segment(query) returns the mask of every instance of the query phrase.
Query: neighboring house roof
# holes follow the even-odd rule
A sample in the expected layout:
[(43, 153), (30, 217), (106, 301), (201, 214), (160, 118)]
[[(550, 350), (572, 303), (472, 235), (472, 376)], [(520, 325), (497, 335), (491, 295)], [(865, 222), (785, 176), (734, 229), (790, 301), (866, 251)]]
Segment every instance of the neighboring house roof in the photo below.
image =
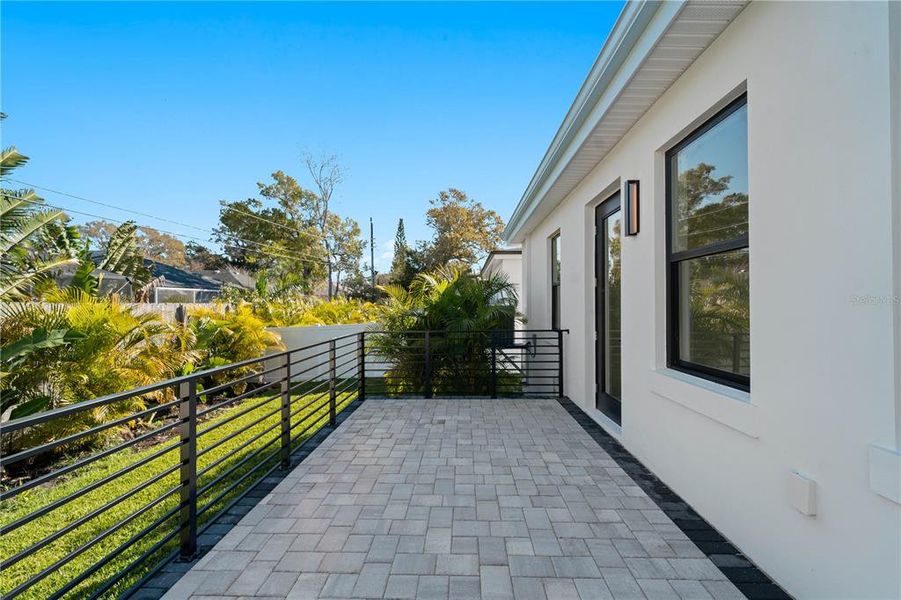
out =
[(169, 265), (148, 259), (144, 259), (144, 264), (150, 267), (154, 278), (162, 278), (161, 287), (213, 290), (217, 291), (221, 289), (221, 283), (210, 281), (197, 274)]
[(496, 256), (509, 255), (521, 255), (523, 250), (511, 248), (509, 249), (497, 249), (489, 252), (479, 272), (480, 277), (484, 276), (486, 270)]
[(746, 0), (724, 0), (714, 1), (678, 0), (663, 2), (636, 0), (627, 3), (607, 39), (508, 223), (503, 237), (507, 241), (522, 241), (530, 223), (535, 223), (549, 214), (604, 157), (667, 89), (716, 38), (747, 4)]
[(204, 270), (197, 271), (196, 274), (216, 284), (225, 284), (246, 289), (254, 289), (254, 281), (250, 274), (243, 271), (226, 268), (228, 269)]

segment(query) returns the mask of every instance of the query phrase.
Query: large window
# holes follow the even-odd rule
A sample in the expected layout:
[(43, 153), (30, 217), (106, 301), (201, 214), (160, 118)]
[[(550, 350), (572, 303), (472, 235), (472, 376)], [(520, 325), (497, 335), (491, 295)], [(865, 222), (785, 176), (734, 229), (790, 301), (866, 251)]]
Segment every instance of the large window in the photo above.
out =
[(747, 100), (743, 97), (731, 104), (668, 152), (666, 156), (669, 279), (668, 284), (669, 320), (668, 360), (671, 367), (744, 389), (750, 389), (750, 319), (749, 288)]
[(551, 262), (550, 266), (551, 282), (551, 329), (561, 329), (560, 312), (560, 275), (561, 271), (560, 252), (560, 234), (555, 234), (550, 241), (550, 250)]

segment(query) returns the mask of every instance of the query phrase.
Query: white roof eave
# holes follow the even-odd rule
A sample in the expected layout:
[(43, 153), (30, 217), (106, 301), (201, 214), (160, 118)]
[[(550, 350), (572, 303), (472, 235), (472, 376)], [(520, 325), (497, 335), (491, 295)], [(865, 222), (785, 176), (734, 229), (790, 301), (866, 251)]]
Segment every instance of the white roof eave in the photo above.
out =
[[(523, 241), (531, 223), (550, 212), (606, 154), (657, 99), (744, 7), (746, 0), (723, 0), (710, 2), (633, 0), (627, 3), (613, 28), (587, 77), (506, 226), (502, 239), (509, 243)], [(642, 87), (647, 104), (637, 107), (619, 102), (651, 55), (665, 55), (668, 51), (661, 42), (690, 4), (690, 21), (684, 25), (689, 35), (698, 40), (692, 56), (681, 56), (669, 77), (656, 79), (656, 89), (647, 89), (647, 82)], [(618, 110), (631, 114), (624, 126), (622, 114), (610, 116)], [(703, 24), (703, 32), (693, 33), (692, 28), (697, 23)]]

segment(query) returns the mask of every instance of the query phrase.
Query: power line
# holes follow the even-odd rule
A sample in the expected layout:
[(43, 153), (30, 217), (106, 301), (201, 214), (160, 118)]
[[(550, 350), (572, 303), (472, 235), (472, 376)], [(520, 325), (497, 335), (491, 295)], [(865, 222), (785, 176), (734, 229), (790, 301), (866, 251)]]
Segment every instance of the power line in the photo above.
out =
[[(148, 218), (155, 219), (215, 235), (223, 235), (244, 243), (266, 248), (264, 244), (250, 240), (231, 234), (218, 232), (205, 228), (126, 208), (98, 201), (50, 188), (11, 178), (5, 177), (4, 180), (14, 182), (44, 191), (80, 200)], [(123, 223), (123, 221), (82, 212), (69, 208), (53, 207), (63, 210), (108, 221)], [(290, 254), (281, 256), (298, 260), (303, 260), (328, 264), (326, 260), (304, 255), (298, 255)], [(156, 230), (174, 236), (208, 242), (213, 240), (203, 239), (159, 229)], [(273, 251), (262, 252), (264, 251), (256, 251), (265, 254)]]
[(313, 237), (320, 240), (324, 240), (326, 237), (319, 233), (296, 229), (260, 216), (250, 212), (242, 210), (230, 205), (225, 205), (224, 208), (253, 218), (287, 230), (293, 233)]
[[(7, 177), (6, 180), (44, 191), (64, 196), (132, 214), (202, 231), (207, 232), (211, 230), (151, 214), (142, 212), (103, 202), (24, 181)], [(287, 230), (293, 233), (314, 237), (318, 239), (324, 239), (323, 235), (318, 233), (299, 230), (232, 206), (226, 205), (226, 209), (267, 223)]]
[(9, 181), (44, 191), (79, 200), (101, 206), (118, 210), (132, 214), (165, 222), (205, 232), (209, 232), (211, 230), (201, 227), (183, 223), (166, 218), (125, 208), (61, 191), (16, 179), (6, 177), (5, 180)]
[[(123, 220), (114, 219), (99, 215), (48, 203), (10, 196), (3, 194), (7, 198), (24, 201), (34, 205), (43, 206), (76, 214), (93, 218), (120, 224), (126, 223)], [(328, 264), (325, 260), (321, 259), (280, 253), (270, 250), (256, 250), (254, 251), (264, 255), (281, 258), (286, 258), (300, 261), (313, 262)], [(176, 237), (204, 242), (209, 242), (210, 240), (189, 235), (169, 231), (161, 229), (157, 229), (157, 231)], [(233, 239), (249, 244), (260, 246), (262, 249), (267, 247), (260, 243), (229, 235)], [(211, 231), (198, 228), (202, 231)]]

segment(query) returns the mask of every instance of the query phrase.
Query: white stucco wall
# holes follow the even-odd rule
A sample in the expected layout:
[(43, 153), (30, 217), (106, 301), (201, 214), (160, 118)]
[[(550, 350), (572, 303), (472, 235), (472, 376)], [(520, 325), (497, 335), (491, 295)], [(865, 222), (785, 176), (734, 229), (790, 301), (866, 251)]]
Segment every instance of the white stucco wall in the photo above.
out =
[[(901, 598), (901, 506), (873, 490), (868, 480), (870, 445), (897, 449), (898, 414), (895, 401), (894, 303), (854, 303), (854, 297), (893, 298), (893, 260), (900, 261), (893, 238), (891, 123), (890, 79), (889, 50), (889, 9), (887, 3), (774, 3), (752, 2), (549, 217), (530, 231), (524, 242), (524, 300), (530, 328), (550, 327), (549, 236), (559, 229), (562, 243), (562, 326), (566, 329), (566, 394), (622, 439), (625, 446), (793, 595), (800, 598)], [(752, 392), (747, 394), (666, 370), (665, 323), (664, 151), (746, 88), (748, 96), (750, 222)], [(623, 411), (621, 432), (594, 409), (593, 208), (627, 179), (641, 180), (641, 233), (624, 240), (622, 262)], [(816, 480), (818, 515), (804, 516), (789, 501), (789, 480), (794, 469)], [(901, 464), (889, 458), (889, 470)]]
[(520, 313), (525, 314), (525, 310), (523, 286), (523, 258), (521, 254), (515, 254), (500, 253), (492, 255), (488, 258), (482, 271), (482, 275), (485, 276), (496, 273), (504, 275), (513, 286), (516, 292), (518, 302), (517, 309)]
[[(375, 329), (376, 325), (372, 323), (324, 326), (315, 326), (273, 327), (267, 328), (279, 335), (285, 350), (295, 351), (292, 355), (292, 381), (317, 380), (327, 379), (329, 374), (328, 353), (330, 340), (336, 340), (337, 372), (338, 377), (353, 378), (358, 373), (359, 363), (357, 356), (349, 353), (357, 348), (357, 334)], [(284, 359), (270, 359), (265, 362), (265, 370), (274, 369), (282, 363)], [(283, 371), (275, 371), (267, 376), (267, 381), (273, 381), (284, 376)], [(377, 371), (370, 365), (367, 372), (367, 377), (375, 377), (383, 375), (383, 371)], [(274, 354), (283, 350), (271, 350), (267, 354)]]

